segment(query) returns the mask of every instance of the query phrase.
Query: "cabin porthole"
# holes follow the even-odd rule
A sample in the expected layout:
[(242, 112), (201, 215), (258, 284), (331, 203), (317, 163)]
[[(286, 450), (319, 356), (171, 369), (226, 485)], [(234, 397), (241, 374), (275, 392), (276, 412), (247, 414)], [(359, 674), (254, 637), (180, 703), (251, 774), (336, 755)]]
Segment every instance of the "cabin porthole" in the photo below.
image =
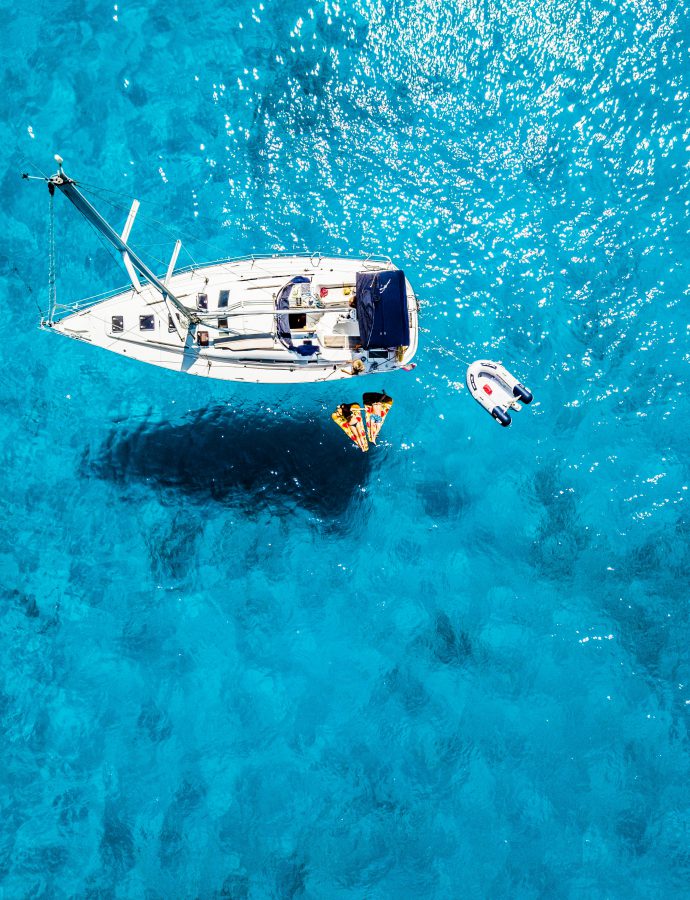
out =
[(111, 333), (123, 333), (124, 329), (124, 317), (120, 315), (113, 315), (111, 319)]
[(155, 319), (154, 315), (140, 315), (139, 320), (139, 324), (140, 330), (145, 331), (153, 331), (155, 328)]

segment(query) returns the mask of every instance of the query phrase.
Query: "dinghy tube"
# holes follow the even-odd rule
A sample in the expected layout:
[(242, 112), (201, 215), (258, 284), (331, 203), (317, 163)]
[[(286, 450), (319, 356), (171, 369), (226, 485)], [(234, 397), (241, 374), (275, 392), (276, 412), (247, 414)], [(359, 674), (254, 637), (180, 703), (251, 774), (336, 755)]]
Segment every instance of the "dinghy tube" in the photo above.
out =
[(532, 393), (500, 364), (492, 361), (483, 360), (474, 362), (468, 367), (466, 379), (468, 389), (476, 401), (495, 419), (504, 427), (508, 427), (512, 422), (509, 410), (520, 410), (520, 404), (530, 404), (533, 399)]

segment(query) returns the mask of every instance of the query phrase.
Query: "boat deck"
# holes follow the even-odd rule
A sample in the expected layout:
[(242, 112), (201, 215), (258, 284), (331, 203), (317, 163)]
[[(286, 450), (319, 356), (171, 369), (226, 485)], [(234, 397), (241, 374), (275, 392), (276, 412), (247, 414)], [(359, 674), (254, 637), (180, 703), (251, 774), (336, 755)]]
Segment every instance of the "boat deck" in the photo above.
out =
[[(407, 282), (410, 345), (399, 360), (396, 349), (364, 351), (359, 344), (359, 325), (352, 304), (357, 272), (395, 269), (389, 259), (358, 260), (316, 256), (279, 256), (223, 261), (174, 273), (168, 285), (179, 301), (199, 320), (181, 341), (181, 317), (150, 284), (144, 285), (139, 293), (133, 287), (58, 312), (50, 326), (55, 331), (129, 357), (177, 371), (221, 379), (260, 382), (286, 382), (331, 380), (353, 376), (353, 364), (361, 373), (390, 371), (410, 362), (416, 350), (418, 338), (416, 296)], [(292, 347), (287, 347), (278, 334), (276, 303), (277, 293), (298, 275), (311, 280), (310, 293), (303, 298), (290, 299), (289, 314)], [(171, 316), (178, 317), (178, 329)]]

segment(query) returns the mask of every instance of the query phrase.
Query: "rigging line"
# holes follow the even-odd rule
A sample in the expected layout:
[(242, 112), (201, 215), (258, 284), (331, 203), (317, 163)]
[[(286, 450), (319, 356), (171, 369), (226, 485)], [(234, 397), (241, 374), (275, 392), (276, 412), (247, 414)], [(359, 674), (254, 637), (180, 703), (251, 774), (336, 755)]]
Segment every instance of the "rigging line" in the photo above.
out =
[[(158, 226), (160, 230), (169, 235), (175, 238), (175, 234), (171, 229), (160, 220), (138, 213), (138, 218), (142, 221)], [(103, 196), (99, 193), (100, 189), (91, 189), (84, 189), (84, 192), (99, 197), (102, 201), (122, 210), (128, 212), (128, 207), (109, 198)], [(181, 231), (178, 228), (178, 233), (186, 233)], [(189, 233), (186, 234), (190, 237)]]
[[(121, 264), (122, 260), (115, 255), (115, 251), (113, 250), (111, 245), (97, 228), (87, 219), (88, 223), (97, 235), (100, 241), (106, 249), (111, 257), (116, 263), (118, 266)], [(166, 262), (157, 257), (152, 254), (149, 254), (154, 260), (164, 267), (166, 266)]]
[[(210, 242), (191, 233), (191, 232), (178, 228), (174, 231), (159, 220), (153, 218), (142, 214), (138, 214), (139, 220), (153, 227), (155, 227), (167, 235), (173, 240), (177, 239), (178, 235), (182, 235), (190, 240), (203, 244), (212, 249), (214, 253), (219, 253), (219, 248)], [(128, 207), (114, 201), (99, 194), (99, 189), (90, 189), (83, 192), (92, 195), (115, 208), (128, 212)], [(214, 220), (207, 219), (209, 222)], [(79, 183), (82, 188), (83, 184)]]
[[(192, 242), (201, 244), (211, 249), (217, 261), (222, 260), (226, 258), (216, 244), (192, 234), (180, 228), (175, 232), (159, 220), (151, 218), (139, 213), (140, 220), (170, 236), (172, 240), (177, 240), (179, 235), (183, 235)], [(122, 197), (117, 192), (99, 188), (92, 188), (84, 193), (90, 193), (112, 206), (125, 212), (129, 212), (128, 207), (110, 198), (101, 196), (101, 190)], [(191, 260), (195, 268), (200, 268), (201, 264), (192, 255), (184, 243), (183, 248)], [(210, 222), (215, 220), (201, 216)], [(165, 266), (165, 261), (160, 260), (161, 264)], [(82, 187), (84, 183), (78, 182)]]
[(55, 223), (54, 200), (54, 192), (52, 189), (49, 193), (49, 261), (48, 284), (48, 321), (52, 322), (54, 313), (57, 305), (55, 241)]
[[(117, 256), (115, 256), (109, 244), (105, 242), (102, 236), (98, 230), (94, 228), (99, 238), (106, 248), (115, 262), (119, 263), (120, 261)], [(235, 273), (230, 271), (229, 267), (227, 265), (228, 260), (217, 260), (215, 264), (221, 268), (228, 271), (230, 274), (235, 275)], [(190, 252), (186, 246), (184, 246), (185, 253), (189, 256), (193, 264), (194, 268), (199, 269), (200, 265)], [(272, 274), (266, 269), (253, 257), (257, 270), (265, 274)], [(106, 202), (113, 206), (127, 211), (127, 208), (108, 198), (104, 198)], [(205, 243), (215, 251), (213, 252), (218, 252), (216, 248), (208, 242), (202, 240), (202, 243)], [(158, 223), (164, 231), (166, 230), (162, 223)], [(165, 262), (154, 257), (164, 266)], [(106, 294), (113, 294), (109, 291), (102, 293)], [(147, 219), (147, 217), (142, 217), (143, 219)]]
[(131, 289), (131, 285), (125, 285), (119, 288), (104, 291), (85, 297), (76, 297), (57, 305), (61, 310), (70, 309), (74, 311), (77, 304), (87, 304), (91, 302), (112, 297), (125, 292), (128, 288)]
[(40, 315), (43, 316), (44, 312), (35, 296), (32, 288), (19, 270), (15, 264), (10, 271), (15, 275), (23, 284), (28, 294), (32, 296), (37, 306)]
[(19, 152), (21, 157), (23, 161), (40, 173), (40, 175), (48, 181), (48, 176), (39, 168), (37, 164), (30, 159), (24, 152), (20, 150)]
[(115, 252), (109, 242), (105, 238), (99, 230), (87, 219), (88, 224), (96, 234), (100, 241), (103, 245), (113, 260), (119, 267), (122, 261), (122, 260), (115, 255)]
[[(130, 200), (139, 199), (128, 195), (124, 195), (122, 192), (91, 184), (78, 180), (77, 184), (83, 188), (93, 191), (100, 191)], [(147, 197), (146, 203), (166, 210), (169, 205), (160, 201), (152, 200)], [(201, 219), (216, 225), (218, 224), (217, 220), (197, 212), (195, 218)]]
[(181, 248), (189, 258), (192, 262), (193, 266), (198, 269), (202, 267), (200, 265), (197, 261), (193, 256), (185, 244), (182, 244)]

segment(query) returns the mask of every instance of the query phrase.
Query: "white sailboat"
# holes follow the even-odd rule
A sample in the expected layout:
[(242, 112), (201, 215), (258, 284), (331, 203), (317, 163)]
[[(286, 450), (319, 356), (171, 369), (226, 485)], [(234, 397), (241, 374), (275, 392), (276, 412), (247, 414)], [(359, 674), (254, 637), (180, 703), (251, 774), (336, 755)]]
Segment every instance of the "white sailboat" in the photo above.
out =
[(181, 243), (178, 239), (165, 275), (159, 278), (128, 244), (139, 205), (135, 199), (121, 234), (112, 227), (64, 172), (62, 159), (57, 155), (58, 173), (46, 179), (52, 198), (57, 188), (120, 254), (132, 284), (109, 294), (63, 306), (53, 301), (41, 324), (43, 328), (146, 363), (189, 374), (218, 379), (259, 383), (292, 383), (330, 381), (371, 373), (382, 374), (409, 365), (418, 346), (418, 303), (410, 283), (388, 257), (357, 259), (311, 255), (278, 255), (228, 259), (175, 270)]

